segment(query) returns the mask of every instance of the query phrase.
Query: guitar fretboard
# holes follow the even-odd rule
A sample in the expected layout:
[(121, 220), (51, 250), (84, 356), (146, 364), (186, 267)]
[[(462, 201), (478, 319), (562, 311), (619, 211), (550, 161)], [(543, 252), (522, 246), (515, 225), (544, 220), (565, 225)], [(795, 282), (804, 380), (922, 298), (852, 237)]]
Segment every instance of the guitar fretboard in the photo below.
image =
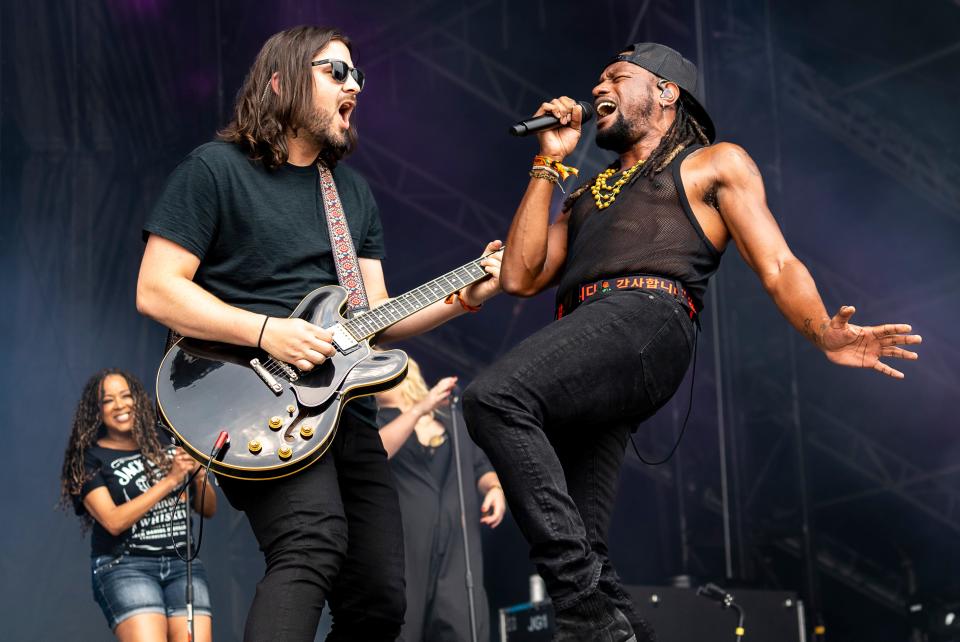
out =
[(344, 327), (359, 341), (365, 339), (459, 290), (487, 276), (486, 272), (480, 264), (482, 257), (449, 272), (397, 297), (382, 305), (343, 323)]

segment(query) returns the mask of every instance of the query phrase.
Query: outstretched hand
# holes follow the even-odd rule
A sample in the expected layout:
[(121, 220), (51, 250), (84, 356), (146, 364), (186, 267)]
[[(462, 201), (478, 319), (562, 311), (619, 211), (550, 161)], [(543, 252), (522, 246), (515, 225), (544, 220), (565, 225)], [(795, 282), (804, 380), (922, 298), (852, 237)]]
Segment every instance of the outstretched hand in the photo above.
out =
[(416, 404), (421, 416), (432, 412), (442, 406), (449, 405), (449, 398), (453, 389), (457, 383), (458, 377), (454, 376), (450, 376), (440, 380), (430, 389), (425, 397)]
[(838, 312), (823, 329), (820, 339), (820, 344), (830, 362), (850, 367), (870, 368), (888, 376), (898, 379), (904, 378), (904, 374), (880, 361), (881, 358), (896, 358), (910, 360), (918, 360), (918, 355), (914, 352), (897, 347), (903, 345), (919, 345), (922, 341), (921, 335), (907, 334), (913, 329), (907, 324), (886, 324), (878, 326), (860, 326), (848, 323), (856, 309), (851, 306), (842, 306)]

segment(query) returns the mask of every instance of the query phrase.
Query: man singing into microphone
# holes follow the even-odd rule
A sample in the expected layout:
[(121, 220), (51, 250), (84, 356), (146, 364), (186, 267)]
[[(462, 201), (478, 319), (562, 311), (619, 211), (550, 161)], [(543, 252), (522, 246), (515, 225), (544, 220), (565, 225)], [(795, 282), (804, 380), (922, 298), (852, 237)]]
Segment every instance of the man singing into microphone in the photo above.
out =
[(904, 376), (879, 358), (917, 359), (916, 353), (897, 347), (922, 341), (905, 323), (870, 327), (849, 324), (854, 308), (845, 305), (831, 319), (806, 268), (791, 252), (765, 202), (763, 183), (756, 165), (740, 146), (728, 143), (714, 143), (714, 126), (700, 99), (695, 66), (671, 48), (649, 42), (628, 46), (605, 67), (593, 92), (598, 117), (596, 143), (619, 154), (619, 160), (566, 199), (562, 212), (551, 226), (548, 211), (554, 182), (568, 169), (560, 162), (574, 150), (581, 133), (581, 109), (566, 96), (544, 103), (537, 113), (558, 117), (561, 127), (538, 134), (540, 145), (528, 187), (510, 228), (501, 274), (504, 291), (529, 297), (557, 284), (557, 320), (525, 340), (475, 380), (464, 394), (464, 412), (471, 435), (488, 455), (502, 481), (508, 503), (531, 548), (531, 557), (544, 579), (556, 609), (557, 641), (625, 642), (655, 639), (649, 627), (637, 616), (608, 557), (607, 533), (628, 434), (672, 397), (686, 372), (696, 340), (696, 326), (709, 278), (718, 268), (723, 250), (732, 240), (789, 322), (836, 364), (872, 369), (897, 379)]

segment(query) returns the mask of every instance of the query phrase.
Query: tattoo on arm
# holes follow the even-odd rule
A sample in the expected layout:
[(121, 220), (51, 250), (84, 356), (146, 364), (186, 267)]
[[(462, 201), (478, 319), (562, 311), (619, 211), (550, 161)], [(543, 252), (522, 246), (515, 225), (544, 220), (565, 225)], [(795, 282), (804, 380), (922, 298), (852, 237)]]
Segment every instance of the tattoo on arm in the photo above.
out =
[(803, 322), (803, 334), (818, 347), (822, 347), (822, 337), (828, 327), (828, 322), (821, 322), (817, 331), (813, 328), (813, 318), (805, 318)]
[(805, 318), (803, 322), (803, 333), (807, 338), (816, 343), (816, 333), (812, 327), (813, 320), (810, 318)]

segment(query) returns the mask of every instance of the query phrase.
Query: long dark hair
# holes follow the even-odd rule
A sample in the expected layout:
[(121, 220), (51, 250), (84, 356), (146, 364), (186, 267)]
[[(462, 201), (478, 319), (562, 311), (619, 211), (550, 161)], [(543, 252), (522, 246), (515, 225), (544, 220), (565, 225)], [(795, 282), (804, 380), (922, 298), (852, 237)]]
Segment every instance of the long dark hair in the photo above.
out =
[[(75, 498), (79, 496), (83, 485), (93, 476), (84, 469), (84, 454), (102, 433), (103, 427), (101, 402), (104, 381), (108, 376), (117, 375), (125, 378), (134, 401), (134, 423), (132, 435), (142, 455), (154, 464), (155, 468), (146, 467), (151, 478), (155, 480), (170, 470), (171, 465), (160, 443), (156, 429), (156, 414), (154, 405), (140, 381), (130, 374), (119, 369), (109, 368), (94, 374), (86, 383), (75, 412), (69, 441), (64, 456), (61, 478), (61, 487), (59, 505), (65, 509), (71, 508)], [(86, 512), (80, 517), (86, 526), (90, 525), (92, 518)]]
[[(640, 176), (651, 178), (665, 168), (685, 148), (695, 144), (709, 145), (710, 142), (702, 127), (693, 115), (690, 110), (686, 108), (684, 96), (681, 92), (681, 99), (676, 102), (676, 117), (657, 145), (640, 169), (632, 178), (631, 182), (637, 180)], [(566, 198), (563, 204), (563, 210), (569, 210), (578, 198), (594, 184), (596, 176), (583, 184)], [(612, 166), (617, 166), (618, 161)]]
[[(296, 135), (298, 129), (310, 121), (313, 110), (314, 84), (310, 63), (314, 55), (333, 41), (340, 41), (352, 51), (348, 37), (340, 29), (314, 26), (299, 26), (275, 34), (268, 39), (258, 54), (237, 95), (233, 119), (218, 135), (220, 139), (240, 145), (251, 159), (261, 161), (271, 170), (284, 164), (288, 157), (286, 134)], [(353, 150), (357, 142), (356, 132), (352, 126), (347, 132), (347, 153)], [(278, 96), (269, 86), (273, 73), (278, 73), (281, 90)], [(327, 159), (321, 150), (321, 158), (332, 166), (343, 153)]]

